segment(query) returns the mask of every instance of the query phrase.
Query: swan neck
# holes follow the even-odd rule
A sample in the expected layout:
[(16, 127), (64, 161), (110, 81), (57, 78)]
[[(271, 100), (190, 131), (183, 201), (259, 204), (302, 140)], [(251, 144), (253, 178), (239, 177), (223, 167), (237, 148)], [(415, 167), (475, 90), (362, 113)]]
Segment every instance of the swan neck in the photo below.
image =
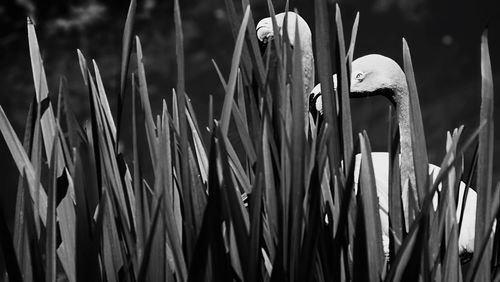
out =
[(395, 91), (395, 96), (394, 98), (395, 102), (400, 134), (401, 165), (401, 182), (404, 190), (408, 189), (405, 188), (407, 181), (409, 181), (414, 190), (416, 186), (413, 158), (412, 142), (410, 124), (410, 110), (409, 95), (407, 87), (403, 87)]

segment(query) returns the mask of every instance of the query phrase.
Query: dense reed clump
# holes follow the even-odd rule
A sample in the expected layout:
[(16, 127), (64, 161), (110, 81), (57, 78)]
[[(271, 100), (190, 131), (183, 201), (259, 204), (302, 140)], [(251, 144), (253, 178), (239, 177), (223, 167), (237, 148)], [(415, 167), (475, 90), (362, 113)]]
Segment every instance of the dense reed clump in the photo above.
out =
[[(406, 229), (402, 220), (397, 129), (391, 125), (390, 191), (391, 252), (387, 260), (381, 249), (380, 222), (369, 138), (365, 132), (353, 136), (349, 104), (349, 73), (354, 51), (358, 20), (354, 23), (349, 48), (346, 52), (340, 9), (335, 7), (336, 29), (330, 30), (327, 0), (315, 0), (316, 67), (323, 90), (324, 123), (306, 125), (300, 45), (289, 44), (300, 40), (299, 33), (293, 39), (276, 31), (263, 56), (260, 51), (248, 0), (237, 6), (230, 0), (226, 1), (236, 42), (227, 81), (215, 65), (226, 94), (221, 114), (214, 114), (211, 103), (208, 124), (211, 139), (207, 145), (201, 136), (200, 120), (196, 118), (184, 85), (183, 36), (178, 0), (174, 10), (178, 79), (169, 110), (164, 100), (162, 112), (156, 115), (151, 111), (140, 39), (132, 36), (136, 2), (132, 0), (124, 29), (117, 123), (113, 117), (96, 61), (89, 62), (79, 50), (78, 57), (84, 83), (88, 89), (91, 111), (90, 124), (80, 125), (67, 107), (60, 91), (56, 104), (51, 100), (33, 24), (28, 20), (28, 36), (36, 97), (30, 109), (22, 142), (15, 134), (4, 112), (0, 107), (0, 129), (20, 173), (16, 202), (15, 227), (9, 231), (4, 218), (0, 218), (0, 240), (7, 267), (0, 277), (9, 281), (54, 280), (85, 281), (377, 281), (487, 281), (500, 279), (500, 234), (493, 223), (499, 217), (500, 189), (492, 184), (493, 124), (493, 86), (486, 31), (481, 42), (482, 99), (480, 125), (472, 135), (459, 143), (462, 127), (447, 136), (447, 152), (435, 182), (428, 175), (425, 141), (409, 48), (403, 43), (404, 68), (409, 86), (413, 153), (417, 182), (415, 201), (410, 207), (415, 217)], [(474, 254), (466, 269), (460, 262), (457, 244), (461, 221), (456, 219), (456, 190), (461, 179), (472, 179), (472, 173), (477, 180), (474, 184), (478, 195)], [(126, 163), (118, 149), (121, 120), (131, 119), (133, 146), (132, 163)], [(468, 173), (463, 170), (463, 153), (477, 141), (476, 166)], [(354, 156), (359, 150), (362, 155), (358, 192), (354, 193)], [(129, 87), (132, 103), (132, 117), (122, 116), (125, 94)], [(227, 136), (231, 124), (235, 125), (242, 148), (236, 148)], [(339, 89), (335, 92), (331, 80), (333, 65), (339, 72)], [(148, 183), (143, 176), (145, 167), (152, 167), (154, 180)], [(438, 192), (439, 204), (433, 209), (432, 198)], [(146, 139), (147, 147), (137, 146), (141, 137)], [(275, 16), (273, 5), (268, 1), (270, 15)], [(133, 51), (138, 61), (129, 62)]]

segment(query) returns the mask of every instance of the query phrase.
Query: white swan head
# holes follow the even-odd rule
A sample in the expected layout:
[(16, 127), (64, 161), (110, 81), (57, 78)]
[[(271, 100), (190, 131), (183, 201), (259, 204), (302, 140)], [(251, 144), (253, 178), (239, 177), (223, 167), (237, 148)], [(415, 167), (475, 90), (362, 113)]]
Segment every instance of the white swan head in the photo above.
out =
[[(304, 90), (304, 95), (307, 97), (314, 86), (314, 75), (315, 71), (314, 66), (314, 60), (312, 44), (312, 33), (306, 21), (299, 15), (293, 12), (276, 14), (277, 31), (278, 30), (281, 36), (283, 36), (283, 32), (285, 28), (285, 17), (287, 18), (286, 25), (287, 34), (292, 47), (294, 47), (297, 31), (299, 36), (299, 41), (302, 58)], [(275, 36), (271, 17), (267, 17), (259, 21), (256, 28), (257, 37), (260, 43), (266, 44)]]
[[(371, 54), (358, 58), (352, 62), (352, 67), (350, 83), (350, 98), (357, 98), (380, 95), (387, 97), (393, 103), (398, 102), (401, 97), (397, 95), (406, 95), (408, 87), (405, 74), (399, 65), (392, 59), (382, 55), (376, 54)], [(321, 87), (318, 83), (311, 92), (310, 97), (311, 106), (309, 110), (323, 114), (323, 106), (321, 96)], [(337, 90), (337, 76), (335, 73), (333, 76), (334, 89)]]
[[(288, 12), (287, 24), (286, 28), (288, 32), (288, 37), (293, 47), (296, 31), (296, 27), (298, 27), (299, 35), (301, 43), (301, 48), (308, 48), (311, 44), (311, 40), (312, 36), (311, 31), (308, 25), (304, 19), (299, 15), (293, 12)], [(266, 43), (270, 38), (274, 37), (274, 31), (271, 17), (267, 17), (259, 21), (256, 27), (257, 37), (259, 41)], [(278, 25), (277, 29), (279, 30), (281, 36), (283, 36), (284, 24), (286, 12), (276, 15), (276, 21)]]
[(393, 59), (377, 54), (371, 54), (359, 58), (352, 62), (351, 81), (350, 91), (352, 99), (353, 98), (377, 95), (383, 95), (394, 101), (398, 100), (395, 95), (399, 95), (402, 93), (407, 93), (407, 86), (406, 77), (400, 66)]

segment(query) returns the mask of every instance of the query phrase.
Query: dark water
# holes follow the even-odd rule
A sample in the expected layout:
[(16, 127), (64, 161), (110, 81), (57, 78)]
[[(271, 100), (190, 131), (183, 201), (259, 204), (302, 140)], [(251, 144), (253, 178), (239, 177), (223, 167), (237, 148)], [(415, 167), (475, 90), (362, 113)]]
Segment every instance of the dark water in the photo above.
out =
[[(346, 34), (349, 34), (357, 10), (361, 15), (355, 57), (371, 53), (381, 53), (402, 63), (401, 38), (405, 36), (411, 48), (424, 122), (430, 161), (438, 164), (444, 154), (446, 132), (464, 123), (466, 136), (478, 125), (480, 101), (480, 87), (479, 48), (481, 32), (488, 23), (492, 66), (497, 88), (500, 82), (500, 19), (493, 16), (500, 11), (498, 1), (391, 0), (359, 1), (340, 1)], [(88, 97), (81, 77), (75, 49), (80, 48), (88, 59), (95, 59), (100, 68), (111, 105), (115, 109), (121, 46), (121, 36), (128, 4), (116, 0), (102, 4), (98, 1), (77, 1), (46, 3), (42, 0), (36, 7), (38, 36), (52, 95), (56, 95), (60, 77), (65, 83), (65, 93), (72, 109), (80, 120), (84, 121), (88, 114)], [(223, 96), (222, 89), (211, 62), (213, 57), (227, 76), (234, 43), (226, 17), (224, 1), (181, 1), (186, 57), (186, 86), (201, 125), (207, 124), (209, 95), (214, 95), (215, 113), (220, 111)], [(26, 10), (14, 4), (0, 4), (0, 15), (2, 27), (0, 34), (0, 104), (21, 137), (29, 105), (34, 93), (26, 34)], [(163, 97), (170, 105), (171, 89), (175, 87), (176, 73), (172, 1), (145, 1), (140, 3), (135, 33), (140, 36), (144, 53), (148, 83), (154, 114), (159, 113)], [(355, 132), (367, 129), (374, 151), (386, 151), (388, 102), (383, 98), (352, 100), (352, 110)], [(4, 141), (0, 138), (1, 204), (4, 210), (11, 210), (18, 174)], [(313, 0), (290, 2), (309, 23), (313, 23)], [(267, 16), (266, 1), (251, 1), (255, 20)], [(495, 161), (500, 160), (500, 138), (498, 133), (496, 139)], [(500, 108), (496, 111), (496, 132), (500, 131)], [(273, 1), (278, 12), (283, 10), (285, 1)], [(124, 141), (125, 153), (131, 152), (130, 139)], [(157, 3), (149, 11), (141, 3)], [(496, 181), (500, 180), (500, 169), (497, 165), (495, 175)], [(130, 136), (130, 128), (125, 127), (124, 136)]]

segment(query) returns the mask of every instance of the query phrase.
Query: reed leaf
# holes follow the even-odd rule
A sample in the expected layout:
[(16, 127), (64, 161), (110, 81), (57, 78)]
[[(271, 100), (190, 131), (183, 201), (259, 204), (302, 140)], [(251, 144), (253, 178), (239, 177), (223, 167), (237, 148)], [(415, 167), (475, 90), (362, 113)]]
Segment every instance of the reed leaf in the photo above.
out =
[[(489, 241), (487, 229), (488, 225), (492, 218), (491, 212), (491, 201), (489, 200), (493, 194), (492, 190), (493, 148), (494, 129), (493, 114), (494, 109), (493, 82), (491, 66), (488, 43), (488, 30), (485, 30), (481, 37), (481, 97), (480, 122), (486, 124), (479, 134), (477, 173), (477, 200), (476, 223), (474, 246), (483, 246), (485, 237)], [(475, 281), (491, 281), (490, 265), (491, 253), (490, 247), (486, 247), (484, 255), (480, 256), (475, 255), (473, 258), (473, 264), (477, 264), (479, 268), (477, 272), (478, 274)]]
[(57, 135), (54, 135), (52, 143), (54, 147), (51, 151), (52, 152), (51, 161), (51, 172), (49, 181), (48, 200), (47, 220), (46, 227), (45, 257), (46, 266), (45, 267), (45, 281), (56, 282), (56, 216), (56, 212), (57, 176), (57, 166), (59, 165), (57, 162), (58, 147), (57, 146), (55, 140), (57, 140)]
[(25, 151), (14, 130), (8, 120), (2, 107), (0, 105), (0, 129), (11, 154), (15, 162), (19, 172), (25, 171), (26, 178), (28, 181), (30, 194), (33, 202), (35, 203), (38, 198), (38, 213), (44, 225), (46, 221), (47, 205), (47, 196), (42, 186), (36, 179), (36, 173)]
[[(27, 29), (31, 63), (37, 103), (45, 105), (42, 108), (43, 113), (41, 113), (41, 130), (42, 132), (46, 156), (50, 161), (51, 154), (53, 138), (57, 132), (55, 118), (48, 94), (49, 93), (45, 71), (43, 65), (43, 61), (41, 57), (37, 38), (34, 25), (30, 18), (27, 19)], [(58, 157), (60, 163), (64, 163), (62, 152), (59, 147), (57, 158)], [(58, 175), (62, 173), (63, 166), (61, 166), (58, 171)], [(60, 146), (57, 140), (57, 146)]]
[[(349, 94), (350, 80), (350, 68), (348, 71), (347, 66), (343, 26), (340, 9), (337, 3), (336, 5), (335, 12), (335, 19), (337, 31), (338, 47), (338, 71), (340, 68), (340, 79), (337, 79), (340, 91), (339, 100), (339, 104), (341, 119), (342, 132), (343, 156), (346, 173), (353, 164), (352, 162), (353, 148), (352, 119), (351, 115)], [(352, 47), (354, 48), (354, 43), (352, 43)]]
[(366, 258), (368, 269), (367, 275), (370, 281), (379, 281), (382, 277), (384, 261), (382, 242), (382, 233), (379, 213), (378, 198), (375, 192), (376, 190), (375, 177), (373, 169), (373, 163), (371, 157), (371, 147), (366, 132), (362, 132), (364, 133), (359, 135), (362, 158), (360, 176), (360, 183), (358, 195), (361, 199), (361, 204), (360, 208), (363, 216), (364, 228), (366, 244)]
[(245, 33), (244, 32), (246, 28), (249, 18), (250, 12), (250, 7), (246, 7), (245, 14), (241, 24), (232, 58), (231, 67), (229, 78), (227, 83), (226, 92), (221, 115), (221, 131), (223, 135), (227, 136), (229, 126), (230, 118), (230, 113), (233, 103), (234, 91), (235, 91), (237, 75), (237, 71), (241, 57), (242, 50), (244, 41), (243, 41)]
[(428, 178), (428, 161), (425, 136), (418, 95), (412, 63), (409, 47), (405, 39), (403, 37), (403, 49), (404, 69), (408, 85), (410, 101), (410, 129), (412, 137), (413, 162), (414, 166), (413, 170), (415, 174), (416, 183), (411, 185), (415, 185), (417, 199), (420, 207), (422, 205), (423, 199), (427, 191), (426, 190)]
[(332, 79), (333, 72), (331, 54), (336, 52), (335, 45), (331, 44), (330, 37), (336, 37), (335, 30), (330, 31), (329, 26), (327, 0), (315, 0), (314, 4), (315, 10), (315, 27), (316, 41), (317, 67), (320, 81), (325, 120), (331, 128), (330, 133), (333, 137), (328, 139), (328, 152), (330, 164), (330, 168), (334, 175), (339, 175), (338, 170), (340, 166), (340, 147), (339, 142), (335, 142), (340, 136), (340, 131), (337, 119), (337, 108), (334, 87)]

